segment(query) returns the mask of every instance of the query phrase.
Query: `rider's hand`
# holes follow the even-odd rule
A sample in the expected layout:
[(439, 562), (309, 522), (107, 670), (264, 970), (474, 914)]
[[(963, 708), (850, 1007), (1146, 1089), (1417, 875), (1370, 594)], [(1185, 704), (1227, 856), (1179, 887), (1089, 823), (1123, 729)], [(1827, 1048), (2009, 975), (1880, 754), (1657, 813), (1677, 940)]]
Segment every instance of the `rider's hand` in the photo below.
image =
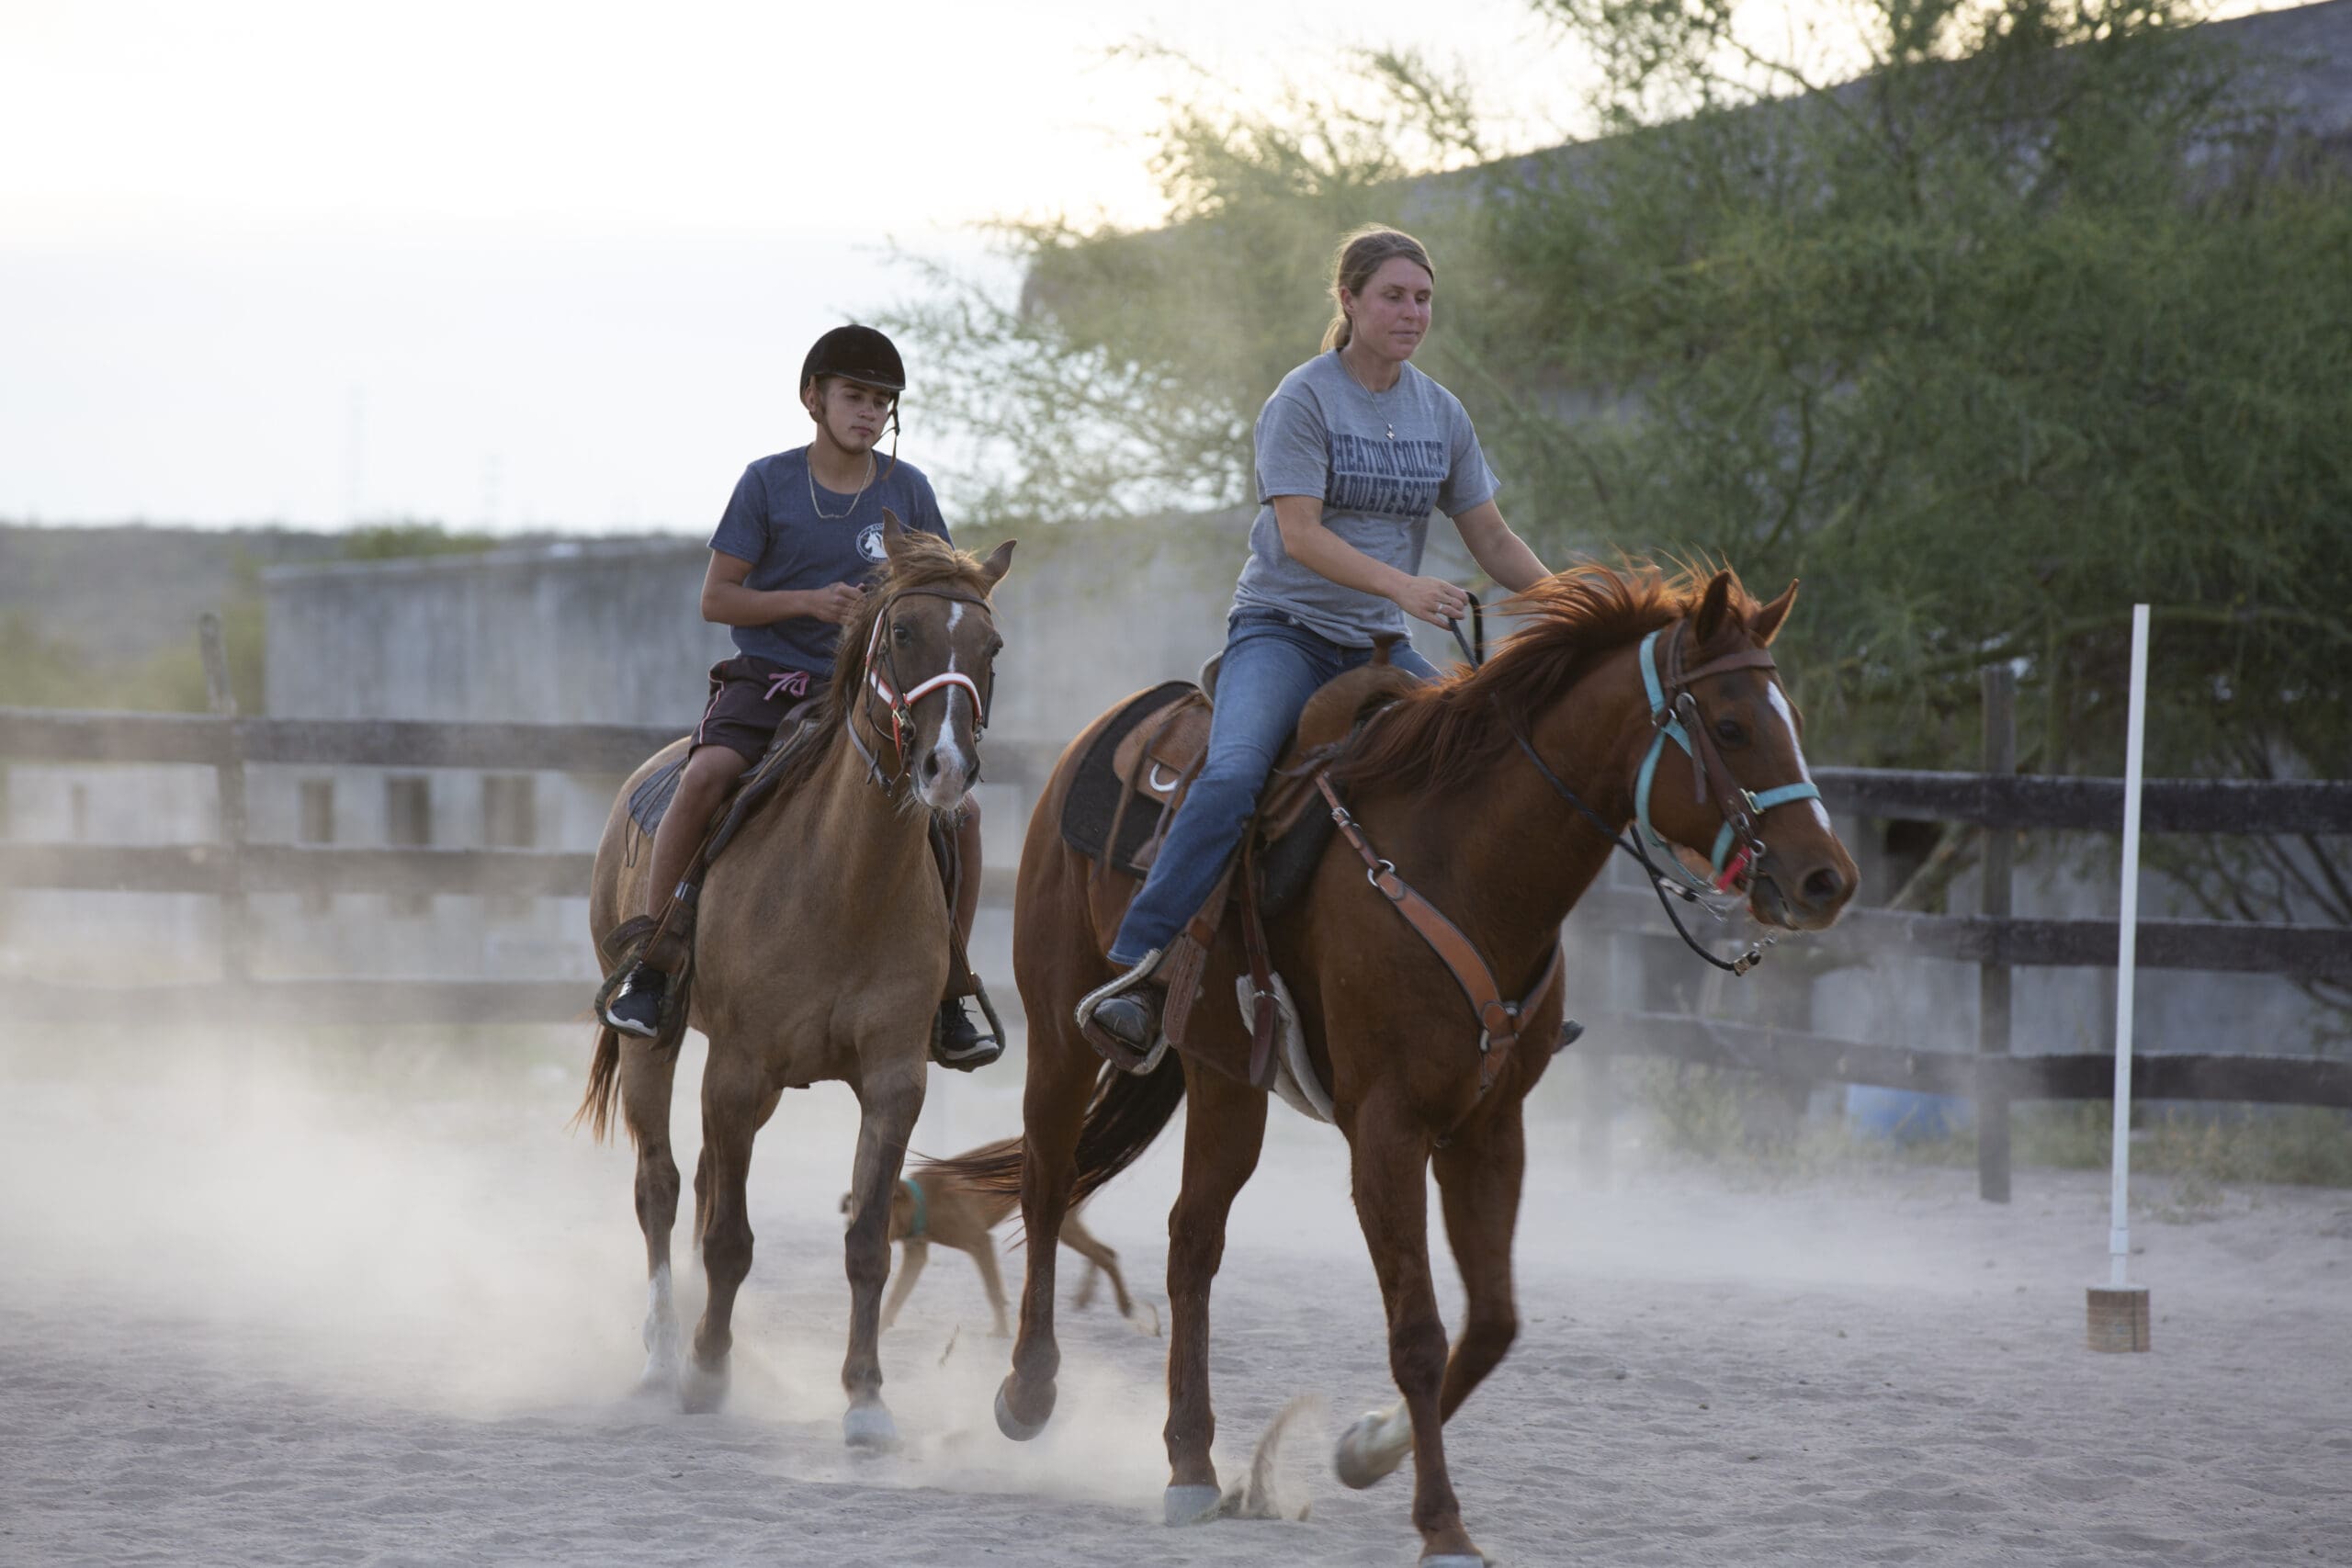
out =
[(808, 607), (805, 613), (811, 618), (835, 625), (844, 625), (851, 619), (864, 596), (863, 592), (857, 585), (846, 582), (837, 582), (808, 592)]
[(1469, 614), (1469, 595), (1465, 589), (1434, 577), (1414, 577), (1407, 580), (1390, 597), (1406, 614), (1441, 628), (1449, 628), (1454, 620)]

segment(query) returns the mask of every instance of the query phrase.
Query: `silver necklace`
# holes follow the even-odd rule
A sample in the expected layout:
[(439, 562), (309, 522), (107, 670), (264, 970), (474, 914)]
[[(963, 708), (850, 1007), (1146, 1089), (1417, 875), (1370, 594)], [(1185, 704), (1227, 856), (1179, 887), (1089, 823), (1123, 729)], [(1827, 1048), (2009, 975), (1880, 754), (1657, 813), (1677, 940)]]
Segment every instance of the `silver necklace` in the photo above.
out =
[(875, 471), (875, 461), (870, 451), (865, 475), (848, 507), (842, 513), (831, 514), (824, 513), (818, 502), (813, 475), (813, 442), (804, 454), (804, 466), (808, 480), (811, 509), (820, 520), (842, 520), (853, 513), (872, 480)]
[[(1381, 394), (1374, 392), (1356, 373), (1354, 369), (1345, 359), (1344, 349), (1337, 351), (1343, 369), (1372, 403), (1374, 412), (1383, 420), (1386, 440), (1394, 442), (1396, 438), (1390, 416), (1381, 408), (1380, 400)], [(1399, 367), (1399, 383), (1402, 378), (1402, 370)]]

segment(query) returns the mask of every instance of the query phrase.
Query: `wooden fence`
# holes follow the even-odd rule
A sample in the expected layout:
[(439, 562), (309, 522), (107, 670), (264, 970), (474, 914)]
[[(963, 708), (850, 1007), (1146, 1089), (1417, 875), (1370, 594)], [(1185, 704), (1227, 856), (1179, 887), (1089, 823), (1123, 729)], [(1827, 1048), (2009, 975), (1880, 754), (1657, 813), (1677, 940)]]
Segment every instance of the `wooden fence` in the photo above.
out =
[[(17, 1022), (131, 1022), (224, 1009), (252, 1021), (552, 1022), (583, 1015), (582, 985), (573, 980), (252, 979), (249, 895), (278, 892), (584, 896), (591, 854), (519, 850), (324, 847), (248, 841), (243, 773), (248, 764), (546, 771), (617, 778), (677, 733), (663, 728), (239, 718), (218, 679), (217, 641), (207, 639), (217, 712), (205, 716), (0, 709), (0, 763), (195, 763), (216, 771), (220, 821), (216, 843), (129, 846), (0, 841), (0, 886), (209, 894), (222, 900), (223, 976), (218, 982), (110, 987), (17, 982), (10, 1012)], [(2018, 966), (2112, 966), (2119, 933), (2114, 919), (2025, 919), (2011, 915), (2008, 846), (2015, 829), (2119, 831), (2123, 796), (2120, 780), (2015, 776), (2005, 671), (1987, 682), (1987, 768), (1981, 773), (1824, 768), (1817, 778), (1831, 808), (1861, 817), (1954, 822), (2000, 829), (1985, 836), (1984, 902), (1976, 914), (1934, 915), (1855, 908), (1832, 931), (1804, 939), (1816, 964), (1861, 964), (1884, 954), (1948, 958), (1979, 966), (1981, 1035), (1973, 1055), (1834, 1039), (1794, 1029), (1689, 1015), (1629, 1011), (1596, 1016), (1581, 1053), (1594, 1064), (1589, 1115), (1606, 1115), (1609, 1056), (1634, 1051), (1782, 1076), (1969, 1096), (1977, 1103), (1982, 1190), (1996, 1201), (2008, 1195), (2008, 1105), (2018, 1099), (2106, 1099), (2113, 1084), (2109, 1055), (2013, 1052), (2009, 976)], [(2352, 835), (2352, 783), (2158, 780), (2145, 784), (2142, 820), (2150, 832)], [(2260, 973), (2352, 983), (2352, 931), (2334, 928), (2190, 920), (2141, 921), (2136, 943), (2140, 966)], [(2352, 1107), (2352, 1062), (2286, 1055), (2163, 1053), (2134, 1060), (2135, 1096)], [(1573, 924), (1635, 934), (1668, 932), (1647, 890), (1601, 887), (1589, 894)], [(1035, 792), (1060, 747), (997, 739), (988, 743), (989, 778)], [(1010, 887), (1007, 868), (995, 869), (984, 890), (1001, 903)]]

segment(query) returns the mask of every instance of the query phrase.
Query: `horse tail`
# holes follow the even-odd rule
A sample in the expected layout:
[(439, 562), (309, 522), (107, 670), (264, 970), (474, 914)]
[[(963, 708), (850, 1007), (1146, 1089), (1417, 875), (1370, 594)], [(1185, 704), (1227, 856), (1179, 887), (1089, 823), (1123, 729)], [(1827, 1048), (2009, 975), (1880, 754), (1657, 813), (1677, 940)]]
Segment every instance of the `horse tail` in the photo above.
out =
[(1080, 1130), (1076, 1152), (1077, 1178), (1069, 1201), (1072, 1208), (1081, 1204), (1135, 1162), (1150, 1146), (1183, 1101), (1185, 1084), (1178, 1055), (1171, 1051), (1147, 1075), (1138, 1076), (1104, 1066)]
[(599, 1027), (587, 1088), (582, 1101), (569, 1125), (575, 1129), (583, 1120), (588, 1122), (594, 1140), (603, 1144), (608, 1137), (614, 1110), (618, 1094), (621, 1045), (618, 1032), (607, 1024)]
[[(1072, 1211), (1134, 1163), (1151, 1145), (1183, 1100), (1184, 1080), (1178, 1056), (1170, 1051), (1149, 1074), (1139, 1076), (1102, 1067), (1081, 1125), (1075, 1153), (1077, 1177), (1068, 1202)], [(924, 1168), (951, 1173), (976, 1192), (1018, 1201), (1023, 1178), (1023, 1139), (1002, 1139), (954, 1157), (932, 1162)]]

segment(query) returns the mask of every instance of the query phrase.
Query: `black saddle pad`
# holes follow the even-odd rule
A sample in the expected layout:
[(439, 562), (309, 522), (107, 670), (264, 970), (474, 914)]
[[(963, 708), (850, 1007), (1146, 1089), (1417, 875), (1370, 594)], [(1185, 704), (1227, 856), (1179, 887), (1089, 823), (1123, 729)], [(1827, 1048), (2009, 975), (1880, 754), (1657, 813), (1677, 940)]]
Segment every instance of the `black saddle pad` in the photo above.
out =
[[(1136, 696), (1118, 711), (1083, 756), (1067, 795), (1060, 827), (1066, 843), (1091, 860), (1102, 861), (1122, 788), (1111, 763), (1116, 747), (1146, 719), (1197, 688), (1188, 681), (1170, 681)], [(1144, 874), (1132, 858), (1157, 827), (1164, 808), (1158, 800), (1139, 793), (1129, 802), (1110, 863), (1133, 876)]]
[[(1122, 788), (1111, 763), (1117, 746), (1141, 724), (1195, 689), (1192, 682), (1171, 680), (1130, 700), (1102, 730), (1082, 758), (1065, 800), (1060, 829), (1066, 843), (1091, 861), (1102, 861)], [(1270, 920), (1288, 908), (1306, 888), (1335, 830), (1328, 811), (1308, 809), (1286, 835), (1258, 852), (1261, 914)], [(1139, 792), (1130, 799), (1121, 823), (1113, 867), (1133, 876), (1145, 874), (1132, 858), (1155, 831), (1166, 808), (1159, 800)]]
[(649, 838), (655, 833), (675, 793), (687, 759), (684, 755), (647, 777), (630, 795), (628, 810), (631, 818)]

